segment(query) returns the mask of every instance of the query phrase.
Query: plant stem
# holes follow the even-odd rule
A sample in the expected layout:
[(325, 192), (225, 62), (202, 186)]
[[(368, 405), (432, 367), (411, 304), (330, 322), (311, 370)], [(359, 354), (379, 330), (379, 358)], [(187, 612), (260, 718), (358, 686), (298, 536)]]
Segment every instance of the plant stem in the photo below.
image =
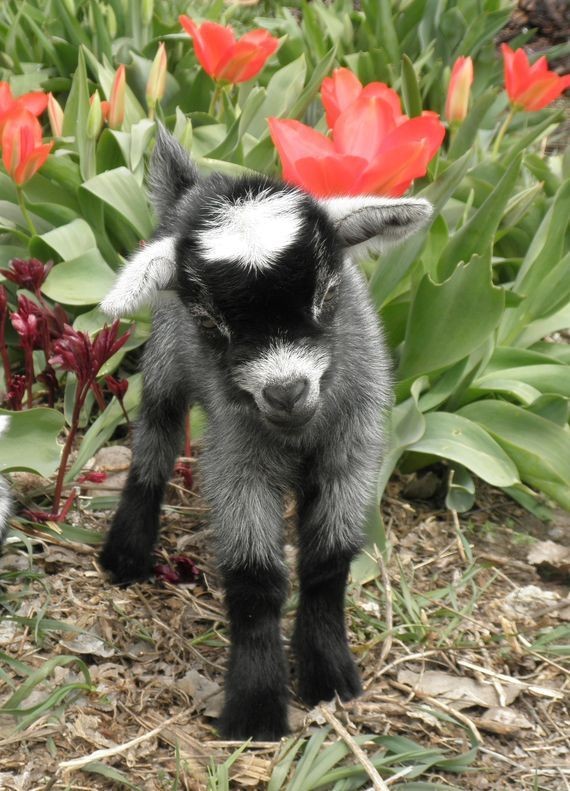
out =
[(31, 409), (33, 405), (33, 399), (32, 388), (34, 377), (33, 352), (31, 347), (25, 346), (24, 349), (25, 364), (27, 399), (27, 405), (28, 409)]
[(0, 322), (0, 355), (4, 369), (4, 375), (6, 390), (8, 393), (12, 388), (12, 380), (9, 356), (7, 346), (5, 342), (5, 330), (4, 323), (5, 319), (3, 316)]
[(493, 158), (497, 158), (502, 141), (509, 126), (514, 116), (516, 111), (514, 107), (511, 107), (507, 116), (505, 120), (500, 128), (494, 143), (492, 153)]
[(130, 431), (131, 426), (129, 417), (124, 405), (124, 399), (120, 398), (118, 398), (121, 409), (125, 418), (128, 430)]
[(98, 404), (99, 408), (102, 412), (105, 410), (106, 406), (105, 400), (103, 394), (99, 385), (96, 381), (92, 381), (91, 388), (94, 394)]
[(37, 232), (30, 215), (25, 205), (25, 201), (22, 188), (19, 186), (17, 186), (17, 191), (18, 203), (23, 216), (28, 226), (31, 235), (35, 236)]
[(185, 441), (184, 452), (186, 458), (190, 458), (192, 454), (191, 441), (191, 430), (190, 411), (189, 409), (186, 416), (185, 427)]
[(54, 516), (58, 514), (67, 463), (78, 427), (80, 413), (89, 389), (89, 382), (77, 388), (70, 429), (63, 449), (57, 476), (52, 507), (52, 513)]
[(221, 95), (223, 89), (221, 84), (217, 83), (214, 93), (213, 93), (208, 112), (212, 116), (216, 117), (216, 106)]

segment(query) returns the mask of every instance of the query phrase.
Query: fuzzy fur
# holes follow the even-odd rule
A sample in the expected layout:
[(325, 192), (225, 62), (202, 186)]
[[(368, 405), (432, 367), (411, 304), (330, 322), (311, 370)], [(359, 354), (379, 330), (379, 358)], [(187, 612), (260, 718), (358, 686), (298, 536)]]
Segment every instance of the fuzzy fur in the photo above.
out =
[[(11, 512), (12, 500), (8, 484), (0, 475), (0, 546), (4, 542), (8, 528), (8, 520)], [(9, 424), (9, 416), (0, 416), (0, 438), (8, 428)]]
[[(203, 492), (209, 501), (231, 626), (231, 648), (220, 731), (227, 738), (279, 739), (287, 730), (288, 673), (280, 633), (280, 615), (288, 588), (283, 552), (283, 510), (285, 494), (293, 490), (298, 500), (300, 602), (293, 642), (300, 695), (310, 704), (339, 694), (344, 700), (360, 693), (359, 675), (348, 647), (344, 621), (344, 596), (350, 561), (362, 545), (364, 514), (373, 494), (384, 442), (384, 426), (392, 401), (390, 365), (378, 320), (361, 273), (351, 259), (349, 247), (381, 234), (403, 236), (407, 224), (413, 231), (418, 223), (413, 200), (402, 211), (386, 200), (368, 212), (359, 199), (343, 198), (340, 216), (306, 194), (260, 176), (231, 180), (218, 174), (200, 181), (183, 151), (161, 132), (154, 157), (152, 183), (160, 220), (155, 240), (170, 239), (173, 292), (152, 300), (132, 278), (133, 294), (124, 294), (129, 268), (141, 273), (140, 251), (128, 264), (104, 304), (116, 304), (116, 293), (130, 305), (154, 301), (154, 330), (145, 352), (143, 405), (135, 437), (132, 469), (100, 560), (118, 584), (144, 579), (151, 574), (151, 556), (158, 536), (160, 507), (165, 487), (182, 444), (184, 420), (190, 405), (200, 403), (209, 415), (202, 462)], [(276, 213), (281, 219), (272, 250), (267, 227), (255, 228), (256, 210), (262, 223)], [(295, 394), (281, 407), (271, 387)], [(172, 281), (161, 258), (162, 282)], [(229, 228), (235, 239), (231, 244), (222, 238)], [(242, 239), (247, 238), (251, 254), (248, 258)]]

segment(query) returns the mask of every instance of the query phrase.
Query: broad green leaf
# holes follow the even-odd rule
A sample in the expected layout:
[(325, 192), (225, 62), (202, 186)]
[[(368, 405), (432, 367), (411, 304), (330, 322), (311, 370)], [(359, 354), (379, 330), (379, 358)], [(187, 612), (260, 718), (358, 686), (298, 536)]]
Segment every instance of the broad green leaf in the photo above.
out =
[(306, 59), (304, 53), (298, 58), (277, 71), (271, 78), (267, 86), (265, 98), (256, 118), (252, 119), (250, 127), (252, 134), (258, 138), (267, 133), (267, 127), (266, 118), (271, 117), (289, 117), (289, 111), (302, 93), (307, 71)]
[(528, 484), (546, 493), (566, 508), (570, 510), (570, 431), (562, 429), (551, 421), (513, 404), (491, 400), (486, 400), (470, 404), (460, 410), (459, 414), (479, 424), (489, 432), (516, 463), (522, 480)]
[(440, 284), (434, 283), (428, 275), (424, 276), (419, 284), (410, 309), (402, 358), (398, 373), (401, 380), (407, 379), (437, 370), (457, 362), (482, 344), (494, 330), (500, 320), (504, 307), (504, 292), (492, 284), (490, 266), (476, 255), (467, 265), (460, 265), (449, 279)]
[(570, 398), (570, 366), (557, 364), (538, 364), (534, 365), (526, 365), (521, 367), (507, 368), (492, 374), (485, 374), (477, 378), (473, 383), (473, 387), (489, 389), (489, 383), (498, 378), (505, 381), (519, 382), (529, 385), (539, 393), (555, 393)]
[(79, 48), (77, 69), (73, 78), (72, 87), (65, 108), (63, 124), (63, 136), (71, 135), (75, 137), (75, 143), (79, 155), (80, 173), (85, 180), (95, 174), (95, 144), (93, 140), (88, 139), (86, 134), (87, 118), (89, 110), (89, 90), (87, 80), (87, 75), (83, 48)]
[(96, 247), (96, 240), (89, 224), (82, 219), (78, 218), (69, 223), (60, 226), (40, 236), (33, 237), (30, 244), (30, 253), (44, 261), (54, 257), (64, 260), (71, 259)]
[(425, 417), (426, 424), (423, 436), (407, 448), (407, 452), (412, 452), (433, 455), (459, 463), (478, 476), (492, 485), (504, 487), (513, 485), (520, 482), (516, 466), (498, 443), (477, 423), (470, 419), (465, 407), (461, 414), (438, 412), (428, 413)]
[(445, 279), (452, 273), (460, 261), (468, 261), (476, 254), (485, 255), (491, 248), (495, 234), (506, 205), (511, 195), (519, 173), (522, 158), (518, 156), (507, 170), (491, 194), (463, 227), (452, 236), (440, 259), (438, 266), (439, 279)]
[(532, 345), (554, 332), (561, 330), (567, 330), (570, 325), (570, 303), (553, 314), (545, 318), (534, 321), (520, 333), (516, 339), (516, 345), (524, 348)]
[(472, 107), (465, 120), (463, 121), (451, 143), (449, 150), (449, 156), (453, 161), (471, 149), (483, 120), (496, 98), (496, 88), (484, 93), (475, 100)]
[(0, 472), (12, 470), (29, 470), (47, 478), (58, 468), (62, 447), (56, 440), (64, 426), (64, 417), (58, 410), (46, 408), (36, 408), (12, 413), (1, 409), (0, 414), (11, 416), (10, 425), (0, 444)]
[(114, 271), (107, 265), (97, 248), (93, 248), (75, 258), (61, 263), (53, 267), (42, 287), (42, 291), (53, 300), (68, 305), (92, 305), (101, 301), (109, 291), (116, 278)]
[(94, 195), (104, 203), (109, 211), (114, 215), (117, 221), (126, 222), (140, 239), (146, 239), (151, 235), (154, 225), (147, 202), (145, 192), (143, 188), (128, 169), (123, 167), (102, 173), (87, 181), (82, 186), (79, 192), (86, 191)]

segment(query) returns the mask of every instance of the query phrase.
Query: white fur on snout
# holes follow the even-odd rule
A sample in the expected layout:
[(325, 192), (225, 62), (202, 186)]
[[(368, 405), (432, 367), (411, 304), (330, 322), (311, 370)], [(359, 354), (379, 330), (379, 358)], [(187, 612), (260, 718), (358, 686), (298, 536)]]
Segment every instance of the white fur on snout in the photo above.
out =
[(261, 270), (269, 268), (283, 251), (293, 244), (299, 234), (303, 221), (301, 213), (301, 197), (293, 192), (286, 191), (276, 194), (270, 194), (265, 190), (260, 193), (235, 202), (221, 200), (208, 227), (197, 234), (202, 255), (208, 261), (231, 260), (249, 270)]
[(305, 406), (310, 408), (316, 404), (320, 393), (320, 380), (330, 363), (330, 356), (323, 350), (311, 348), (308, 344), (297, 344), (285, 341), (275, 341), (259, 357), (239, 367), (233, 378), (241, 388), (251, 394), (262, 411), (266, 408), (263, 392), (265, 387), (277, 384), (288, 384), (300, 378), (306, 378), (309, 383), (309, 390)]

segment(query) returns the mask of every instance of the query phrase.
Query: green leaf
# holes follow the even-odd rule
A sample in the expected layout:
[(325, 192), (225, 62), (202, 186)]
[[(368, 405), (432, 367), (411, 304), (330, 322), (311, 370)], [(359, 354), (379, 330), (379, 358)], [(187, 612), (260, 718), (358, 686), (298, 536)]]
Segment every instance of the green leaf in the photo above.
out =
[(448, 509), (462, 513), (471, 509), (475, 500), (475, 484), (472, 477), (466, 469), (461, 465), (452, 465), (446, 499), (446, 505)]
[[(377, 267), (370, 281), (370, 286), (375, 304), (379, 308), (385, 303), (397, 285), (404, 277), (420, 254), (430, 231), (428, 226), (408, 240), (380, 256)], [(418, 194), (430, 201), (434, 207), (434, 218), (441, 210), (462, 180), (469, 166), (472, 153), (468, 153), (454, 163), (435, 181)]]
[(95, 172), (95, 150), (94, 141), (88, 139), (86, 134), (87, 118), (89, 110), (89, 93), (84, 54), (84, 50), (79, 48), (77, 69), (73, 78), (71, 90), (65, 108), (63, 124), (63, 136), (75, 136), (75, 144), (79, 155), (80, 169), (81, 174), (84, 179), (91, 177)]
[(127, 168), (121, 167), (100, 174), (85, 182), (80, 189), (80, 197), (83, 190), (95, 196), (105, 204), (107, 210), (114, 216), (117, 221), (127, 223), (139, 239), (147, 239), (153, 231), (154, 223), (148, 206), (144, 189)]
[(405, 53), (402, 57), (401, 67), (402, 96), (406, 114), (411, 117), (420, 116), (422, 111), (422, 102), (418, 79), (411, 60)]
[(142, 788), (140, 784), (137, 784), (130, 780), (128, 776), (124, 773), (115, 768), (106, 765), (101, 762), (92, 762), (80, 768), (82, 772), (94, 774), (98, 775), (110, 780), (113, 785), (118, 784), (127, 788), (134, 789), (138, 791)]
[(495, 234), (506, 205), (513, 191), (521, 165), (521, 158), (517, 157), (506, 171), (494, 190), (464, 226), (451, 237), (450, 241), (444, 251), (438, 265), (439, 279), (444, 279), (450, 275), (460, 261), (469, 261), (474, 254), (485, 255), (491, 248)]
[(0, 410), (0, 414), (11, 416), (11, 421), (7, 432), (3, 437), (0, 446), (0, 473), (12, 470), (29, 470), (47, 478), (58, 468), (62, 447), (56, 440), (64, 426), (64, 417), (59, 411), (47, 408), (36, 408), (25, 411), (11, 412)]
[(449, 279), (440, 284), (434, 283), (428, 275), (424, 276), (418, 286), (409, 314), (403, 353), (398, 373), (400, 379), (407, 379), (437, 370), (457, 362), (482, 344), (498, 324), (504, 308), (504, 292), (492, 284), (490, 266), (476, 255), (467, 265), (460, 265)]
[(448, 154), (449, 158), (453, 160), (461, 156), (471, 148), (474, 143), (483, 120), (489, 110), (496, 99), (496, 88), (484, 93), (475, 100), (471, 109), (467, 116), (459, 128), (450, 146)]
[(109, 291), (116, 277), (114, 272), (105, 262), (97, 248), (93, 248), (73, 259), (60, 263), (53, 267), (42, 287), (42, 292), (55, 301), (68, 305), (92, 305), (101, 301)]
[(30, 253), (44, 261), (54, 257), (64, 260), (73, 258), (96, 247), (96, 240), (89, 224), (82, 219), (78, 218), (69, 223), (60, 226), (40, 236), (34, 236), (30, 244)]
[(516, 466), (496, 440), (476, 422), (468, 418), (468, 407), (459, 414), (439, 412), (428, 413), (425, 417), (426, 423), (425, 432), (419, 440), (408, 447), (408, 452), (412, 452), (433, 455), (459, 463), (490, 484), (503, 487), (515, 485), (519, 480)]
[(459, 414), (481, 425), (491, 434), (517, 465), (522, 481), (542, 491), (556, 500), (564, 507), (570, 510), (570, 431), (562, 430), (552, 421), (509, 403), (490, 400), (486, 400), (464, 406)]

